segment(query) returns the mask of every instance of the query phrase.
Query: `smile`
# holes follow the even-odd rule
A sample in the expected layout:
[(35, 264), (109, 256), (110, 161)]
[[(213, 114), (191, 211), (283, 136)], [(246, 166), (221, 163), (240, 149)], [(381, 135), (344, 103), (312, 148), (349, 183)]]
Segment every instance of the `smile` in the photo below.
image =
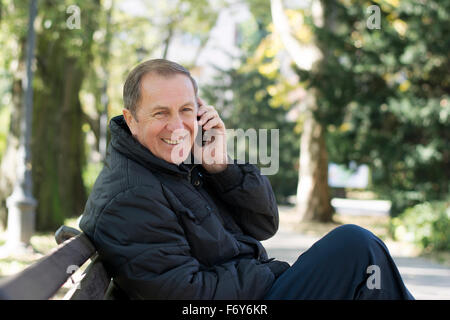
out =
[(162, 138), (161, 140), (170, 145), (176, 145), (180, 143), (184, 140), (184, 138), (178, 139), (180, 140), (174, 140)]

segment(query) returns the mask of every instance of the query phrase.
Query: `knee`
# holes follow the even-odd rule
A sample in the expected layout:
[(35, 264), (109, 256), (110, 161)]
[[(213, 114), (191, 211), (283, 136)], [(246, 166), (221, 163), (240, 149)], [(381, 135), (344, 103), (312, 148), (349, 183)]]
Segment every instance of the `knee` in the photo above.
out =
[(334, 239), (336, 241), (340, 243), (348, 250), (356, 254), (361, 253), (372, 247), (376, 240), (376, 236), (368, 230), (359, 226), (352, 224), (348, 224), (337, 227), (329, 233)]
[(364, 228), (354, 224), (344, 224), (334, 229), (333, 231), (352, 237), (356, 239), (361, 239), (359, 238), (365, 239), (365, 238), (373, 236), (372, 232)]

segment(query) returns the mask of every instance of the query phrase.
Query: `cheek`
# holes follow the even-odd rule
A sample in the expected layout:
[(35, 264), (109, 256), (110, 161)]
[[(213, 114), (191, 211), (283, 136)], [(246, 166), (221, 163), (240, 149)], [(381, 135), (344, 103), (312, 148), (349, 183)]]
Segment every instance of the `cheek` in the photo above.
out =
[(197, 132), (198, 122), (196, 117), (190, 117), (186, 123), (189, 131), (195, 133)]
[(141, 124), (140, 126), (135, 127), (135, 131), (133, 134), (141, 143), (147, 147), (153, 146), (157, 142), (159, 129), (154, 126), (150, 125), (145, 125)]
[(143, 133), (144, 136), (147, 141), (151, 141), (153, 143), (158, 142), (160, 138), (160, 134), (163, 129), (163, 127), (154, 126), (150, 126), (146, 128), (145, 129)]

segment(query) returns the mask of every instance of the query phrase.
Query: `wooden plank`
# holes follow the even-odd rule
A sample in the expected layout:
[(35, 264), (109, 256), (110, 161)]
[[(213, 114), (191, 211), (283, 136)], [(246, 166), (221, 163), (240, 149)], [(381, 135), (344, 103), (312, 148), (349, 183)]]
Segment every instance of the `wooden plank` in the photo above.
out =
[(97, 255), (90, 264), (85, 271), (82, 279), (79, 283), (75, 285), (76, 290), (73, 291), (73, 294), (66, 295), (65, 299), (76, 300), (103, 300), (108, 287), (110, 283), (111, 279), (107, 274), (105, 269), (100, 259)]
[(55, 233), (55, 239), (58, 245), (77, 235), (81, 233), (81, 231), (77, 229), (62, 225)]
[(80, 266), (92, 256), (95, 252), (95, 248), (86, 235), (80, 234), (61, 244), (50, 253), (35, 263), (16, 275), (14, 275), (2, 280), (0, 284), (0, 299), (15, 300), (39, 300), (48, 299), (53, 296), (56, 292), (65, 282), (71, 274), (70, 270), (73, 270)]

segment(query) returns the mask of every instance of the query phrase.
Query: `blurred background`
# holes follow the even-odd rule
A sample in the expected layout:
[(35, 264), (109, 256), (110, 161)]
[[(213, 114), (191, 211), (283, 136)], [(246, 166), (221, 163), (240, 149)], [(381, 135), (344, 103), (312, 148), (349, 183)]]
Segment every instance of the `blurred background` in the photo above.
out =
[[(229, 129), (279, 129), (279, 171), (269, 177), (280, 207), (281, 222), (294, 234), (312, 234), (320, 236), (341, 223), (355, 223), (370, 229), (384, 240), (410, 245), (410, 251), (447, 265), (450, 261), (450, 210), (449, 205), (450, 141), (450, 1), (396, 0), (357, 1), (349, 0), (154, 0), (150, 1), (90, 0), (0, 0), (0, 246), (27, 249), (28, 254), (16, 258), (10, 249), (0, 261), (0, 277), (19, 271), (56, 246), (52, 234), (63, 224), (75, 226), (98, 174), (102, 168), (108, 142), (108, 121), (122, 112), (122, 86), (129, 71), (140, 62), (153, 58), (167, 58), (188, 67), (198, 82), (201, 96), (207, 103), (215, 105)], [(38, 4), (33, 17), (33, 3)]]

